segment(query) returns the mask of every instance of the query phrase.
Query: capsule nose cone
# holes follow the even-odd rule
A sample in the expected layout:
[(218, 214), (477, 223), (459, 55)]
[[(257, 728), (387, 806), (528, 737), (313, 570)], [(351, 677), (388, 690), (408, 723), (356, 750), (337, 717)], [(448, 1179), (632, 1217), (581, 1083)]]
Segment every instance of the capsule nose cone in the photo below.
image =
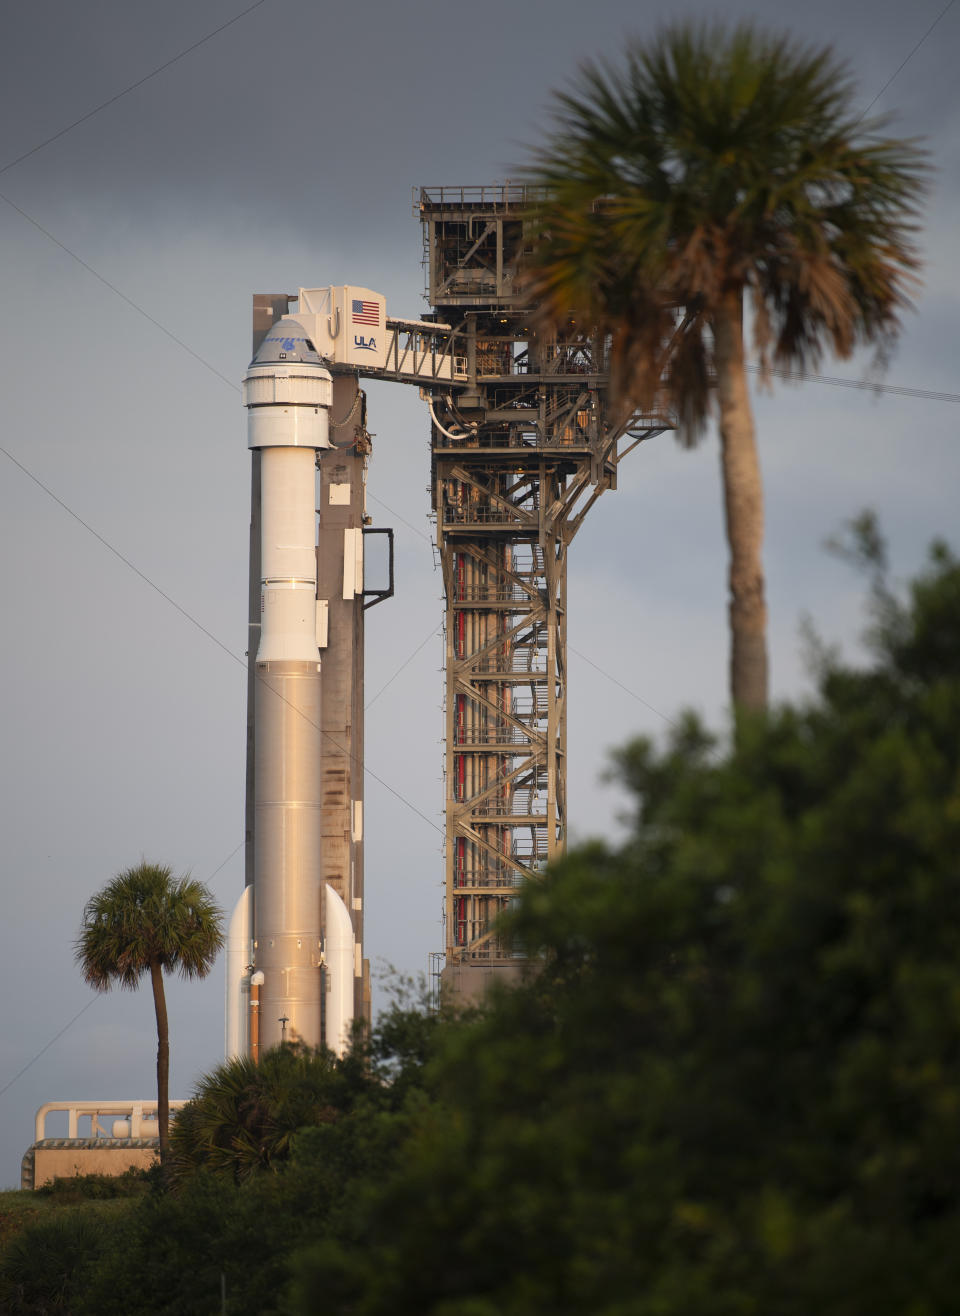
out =
[(300, 322), (293, 317), (286, 316), (276, 322), (265, 337), (251, 365), (282, 363), (300, 363), (316, 365), (323, 364), (307, 331)]
[(248, 445), (252, 448), (281, 447), (309, 447), (317, 450), (330, 447), (327, 412), (332, 400), (332, 379), (302, 324), (293, 317), (283, 317), (270, 330), (248, 369), (242, 388), (242, 400), (249, 414)]

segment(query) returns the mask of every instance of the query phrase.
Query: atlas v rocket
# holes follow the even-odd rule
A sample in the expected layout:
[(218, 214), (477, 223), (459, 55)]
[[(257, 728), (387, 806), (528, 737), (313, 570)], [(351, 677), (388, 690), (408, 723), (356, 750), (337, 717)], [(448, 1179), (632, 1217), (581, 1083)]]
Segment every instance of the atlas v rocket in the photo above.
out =
[[(248, 412), (248, 442), (254, 464), (251, 563), (259, 606), (259, 626), (252, 618), (249, 728), (254, 746), (248, 770), (248, 834), (252, 829), (252, 858), (245, 889), (232, 916), (227, 945), (227, 1055), (252, 1054), (287, 1040), (326, 1045), (340, 1054), (348, 1044), (354, 1018), (369, 997), (368, 967), (362, 957), (362, 755), (363, 469), (362, 425), (331, 421), (331, 408), (354, 420), (363, 408), (355, 371), (334, 378), (323, 361), (350, 356), (330, 343), (339, 336), (365, 352), (385, 329), (385, 299), (364, 289), (301, 290), (299, 315), (278, 318), (263, 338), (243, 382), (243, 402)], [(363, 332), (344, 331), (359, 314)], [(311, 313), (311, 295), (320, 308)]]

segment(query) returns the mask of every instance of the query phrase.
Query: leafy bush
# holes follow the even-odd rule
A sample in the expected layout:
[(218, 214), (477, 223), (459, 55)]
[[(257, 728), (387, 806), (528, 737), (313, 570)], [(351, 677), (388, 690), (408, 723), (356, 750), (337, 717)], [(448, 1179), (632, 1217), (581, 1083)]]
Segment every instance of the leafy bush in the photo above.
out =
[(112, 1176), (104, 1174), (80, 1174), (58, 1177), (36, 1189), (36, 1193), (41, 1197), (50, 1199), (59, 1204), (63, 1204), (94, 1200), (110, 1200), (118, 1198), (133, 1198), (145, 1195), (150, 1190), (151, 1174), (148, 1170), (132, 1167), (121, 1174)]
[(74, 1210), (50, 1212), (28, 1226), (8, 1243), (0, 1256), (0, 1310), (13, 1316), (44, 1316), (48, 1313), (71, 1312), (108, 1240), (102, 1221), (93, 1213)]
[(692, 718), (680, 723), (664, 752), (638, 740), (617, 755), (619, 773), (635, 799), (634, 832), (618, 850), (599, 843), (572, 853), (522, 893), (508, 928), (537, 958), (540, 972), (443, 1036), (442, 1052), (428, 1066), (428, 1093), (387, 1168), (354, 1182), (335, 1225), (297, 1258), (293, 1310), (385, 1316), (408, 1309), (425, 1315), (686, 1316), (953, 1316), (960, 1278), (960, 1065), (960, 563), (940, 545), (903, 605), (880, 582), (874, 593), (873, 666), (863, 671), (824, 659), (816, 698), (741, 722), (728, 753)]
[(298, 1129), (335, 1122), (375, 1085), (360, 1059), (350, 1056), (338, 1060), (332, 1052), (296, 1044), (284, 1044), (265, 1052), (258, 1063), (249, 1057), (239, 1057), (226, 1062), (200, 1081), (194, 1098), (181, 1109), (171, 1131), (171, 1172), (179, 1181), (199, 1169), (231, 1176), (239, 1183), (259, 1171), (275, 1168), (289, 1157), (292, 1141)]
[[(347, 1061), (288, 1047), (252, 1067), (222, 1067), (202, 1083), (174, 1189), (134, 1201), (94, 1202), (49, 1213), (7, 1246), (0, 1269), (0, 1309), (13, 1312), (71, 1311), (72, 1316), (210, 1316), (225, 1281), (230, 1315), (463, 1316), (811, 1316), (953, 1316), (960, 1280), (960, 760), (960, 563), (940, 547), (903, 605), (876, 584), (873, 666), (862, 671), (822, 658), (816, 697), (741, 723), (728, 753), (692, 719), (681, 722), (663, 751), (639, 740), (617, 754), (618, 771), (636, 801), (632, 833), (619, 849), (598, 842), (574, 852), (522, 893), (510, 923), (538, 965), (519, 988), (494, 995), (484, 1008), (449, 1020), (394, 1009)], [(112, 1211), (108, 1229), (89, 1222)]]

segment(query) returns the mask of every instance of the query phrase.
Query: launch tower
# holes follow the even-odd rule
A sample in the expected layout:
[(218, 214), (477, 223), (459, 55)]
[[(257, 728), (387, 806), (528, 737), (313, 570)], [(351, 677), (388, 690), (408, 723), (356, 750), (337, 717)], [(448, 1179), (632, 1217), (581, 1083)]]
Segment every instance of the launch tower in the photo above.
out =
[(248, 886), (231, 927), (228, 978), (228, 1053), (293, 1037), (345, 1046), (351, 1021), (369, 1010), (369, 987), (363, 952), (363, 609), (391, 590), (370, 590), (364, 578), (366, 430), (360, 379), (377, 378), (419, 386), (431, 417), (432, 497), (445, 591), (445, 990), (468, 1000), (521, 966), (522, 948), (509, 945), (496, 922), (519, 888), (562, 851), (566, 836), (567, 552), (585, 516), (602, 492), (615, 487), (619, 462), (640, 443), (670, 426), (668, 418), (618, 408), (609, 392), (608, 344), (574, 318), (546, 332), (538, 322), (527, 272), (527, 190), (509, 185), (420, 189), (415, 203), (423, 228), (429, 316), (411, 321), (389, 317), (383, 295), (354, 285), (300, 290), (292, 316), (285, 296), (256, 299), (255, 356), (244, 384), (253, 456), (248, 774)]
[(498, 935), (495, 922), (517, 889), (563, 849), (566, 829), (567, 551), (596, 498), (616, 485), (618, 463), (638, 444), (669, 427), (669, 419), (618, 410), (610, 398), (606, 348), (573, 320), (546, 338), (537, 334), (524, 272), (529, 255), (522, 216), (531, 198), (520, 185), (423, 188), (418, 192), (428, 296), (436, 320), (449, 323), (461, 368), (454, 388), (430, 390), (433, 507), (446, 597), (445, 779), (446, 783), (445, 986), (468, 998), (482, 992), (493, 977), (517, 971), (520, 952)]

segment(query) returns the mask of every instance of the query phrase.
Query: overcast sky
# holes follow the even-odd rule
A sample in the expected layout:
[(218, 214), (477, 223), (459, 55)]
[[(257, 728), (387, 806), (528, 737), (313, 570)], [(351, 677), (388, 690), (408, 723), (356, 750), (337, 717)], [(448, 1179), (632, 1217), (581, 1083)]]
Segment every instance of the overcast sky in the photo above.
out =
[[(46, 1100), (149, 1097), (154, 1090), (155, 1040), (150, 991), (93, 998), (73, 964), (72, 947), (84, 901), (115, 872), (145, 856), (194, 872), (231, 909), (243, 885), (245, 668), (249, 460), (238, 387), (249, 357), (251, 294), (352, 281), (386, 293), (389, 314), (416, 318), (426, 309), (411, 186), (486, 183), (507, 178), (542, 134), (549, 97), (586, 55), (616, 56), (627, 33), (650, 34), (664, 17), (719, 14), (719, 7), (602, 0), (493, 0), (469, 6), (434, 0), (332, 6), (313, 0), (265, 0), (222, 32), (0, 176), (2, 252), (0, 530), (4, 585), (2, 811), (4, 900), (0, 950), (0, 1186), (16, 1186), (36, 1107)], [(665, 436), (632, 455), (574, 544), (570, 568), (569, 796), (573, 838), (616, 833), (617, 794), (598, 783), (610, 748), (636, 733), (659, 735), (684, 705), (723, 725), (726, 675), (725, 585), (716, 435), (692, 453)], [(821, 549), (825, 538), (866, 504), (879, 511), (901, 578), (917, 569), (931, 535), (954, 536), (960, 474), (956, 403), (806, 383), (756, 400), (768, 511), (767, 558), (774, 696), (791, 698), (806, 688), (796, 634), (803, 613), (855, 657), (862, 583)], [(403, 798), (367, 780), (367, 955), (417, 973), (441, 942), (441, 584), (430, 543), (428, 418), (414, 388), (370, 386), (370, 491), (375, 523), (397, 528), (398, 596), (367, 615), (368, 765)], [(957, 65), (960, 10), (942, 0), (728, 4), (721, 12), (784, 26), (849, 58), (865, 108), (893, 77), (874, 110), (899, 110), (898, 132), (925, 136), (938, 172), (925, 223), (926, 283), (886, 382), (956, 394), (958, 141)], [(243, 12), (244, 1), (38, 0), (6, 10), (0, 66), (0, 169)], [(223, 1054), (223, 977), (220, 965), (207, 983), (171, 989), (172, 1095), (181, 1097)], [(859, 381), (866, 364), (828, 362), (823, 373)]]

